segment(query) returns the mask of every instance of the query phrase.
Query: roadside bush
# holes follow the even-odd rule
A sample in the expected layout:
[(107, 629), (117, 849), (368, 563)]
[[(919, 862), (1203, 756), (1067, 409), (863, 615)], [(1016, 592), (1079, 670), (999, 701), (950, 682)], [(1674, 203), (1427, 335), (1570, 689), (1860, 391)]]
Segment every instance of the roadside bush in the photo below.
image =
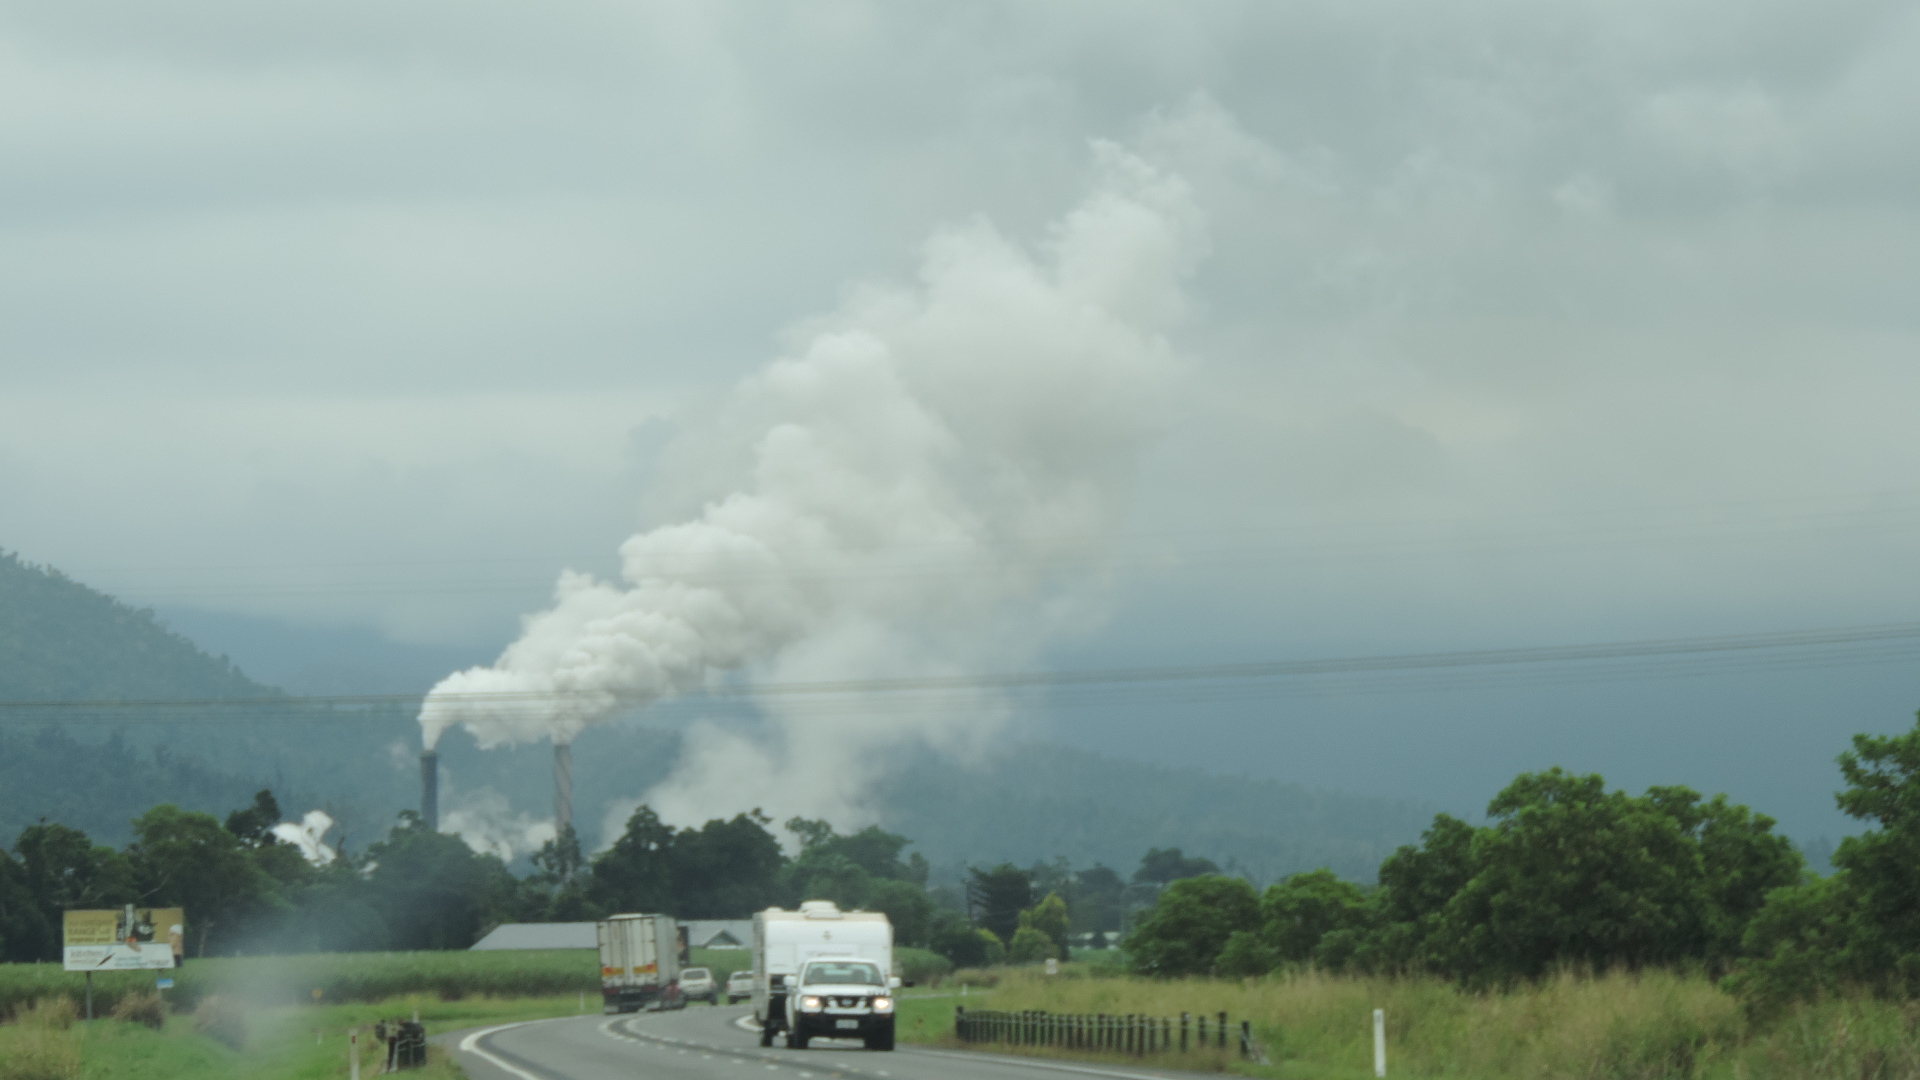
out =
[(139, 994), (128, 994), (120, 998), (113, 1008), (111, 1014), (114, 1019), (139, 1024), (158, 1031), (165, 1027), (165, 1006), (158, 991)]
[(909, 947), (899, 947), (894, 950), (894, 958), (898, 974), (904, 981), (918, 985), (931, 985), (954, 970), (953, 964), (943, 956), (928, 950)]
[(67, 1031), (78, 1018), (78, 1009), (72, 999), (62, 996), (37, 999), (15, 1012), (15, 1022), (24, 1027), (60, 1031)]
[(1033, 927), (1028, 926), (1017, 929), (1010, 943), (1007, 952), (1008, 961), (1015, 964), (1028, 964), (1037, 963), (1051, 957), (1057, 958), (1059, 948), (1045, 933)]
[(195, 1027), (197, 1032), (237, 1050), (243, 1049), (247, 1041), (247, 1026), (244, 1011), (239, 1002), (231, 998), (214, 995), (202, 1000), (195, 1014)]
[(0, 1080), (77, 1080), (81, 1075), (81, 1057), (77, 1033), (64, 1032), (48, 1027), (32, 1027), (5, 1033), (6, 1037), (0, 1043)]
[(1237, 929), (1230, 937), (1216, 960), (1216, 974), (1229, 977), (1263, 976), (1283, 962), (1279, 952), (1265, 942), (1258, 932)]

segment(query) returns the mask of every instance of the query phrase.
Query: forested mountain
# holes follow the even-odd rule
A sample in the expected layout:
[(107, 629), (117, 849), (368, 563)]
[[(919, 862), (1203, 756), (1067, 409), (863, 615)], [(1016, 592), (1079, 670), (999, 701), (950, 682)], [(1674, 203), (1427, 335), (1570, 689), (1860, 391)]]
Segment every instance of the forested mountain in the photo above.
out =
[(137, 609), (72, 580), (57, 571), (24, 563), (15, 555), (0, 550), (0, 701), (155, 698), (191, 699), (259, 697), (275, 692), (248, 678), (224, 658), (210, 657), (186, 638), (162, 625), (150, 611)]
[[(349, 848), (383, 836), (398, 811), (418, 805), (418, 731), (407, 704), (371, 709), (322, 708), (286, 698), (142, 612), (61, 575), (0, 554), (0, 701), (245, 699), (248, 704), (198, 708), (0, 708), (0, 844), (42, 817), (80, 827), (105, 844), (125, 844), (130, 820), (160, 801), (223, 814), (270, 786), (290, 816), (318, 807), (335, 817)], [(1432, 809), (1276, 782), (1165, 768), (1056, 745), (1013, 744), (970, 767), (926, 753), (903, 759), (875, 789), (879, 824), (912, 839), (942, 878), (956, 877), (964, 865), (1055, 860), (1131, 869), (1149, 847), (1180, 847), (1261, 881), (1324, 865), (1364, 881), (1397, 845), (1416, 840)], [(443, 822), (456, 810), (507, 843), (524, 836), (525, 824), (551, 815), (551, 755), (545, 744), (481, 752), (458, 730), (442, 741)], [(575, 744), (575, 818), (589, 849), (613, 840), (601, 827), (611, 812), (616, 833), (633, 802), (669, 773), (680, 749), (678, 733), (629, 722), (587, 731)], [(743, 786), (739, 810), (751, 809), (752, 788)]]
[(99, 840), (117, 846), (128, 842), (130, 820), (156, 804), (171, 802), (191, 810), (226, 815), (230, 810), (249, 804), (262, 779), (219, 773), (195, 759), (135, 748), (118, 736), (101, 743), (83, 743), (56, 729), (25, 732), (0, 731), (0, 847), (9, 846), (22, 829), (42, 819), (80, 829)]
[(884, 827), (912, 838), (936, 867), (1009, 861), (1024, 865), (1065, 855), (1075, 867), (1097, 862), (1129, 871), (1149, 848), (1179, 847), (1263, 883), (1302, 870), (1326, 867), (1353, 879), (1370, 880), (1385, 856), (1417, 838), (1435, 810), (1418, 804), (1313, 789), (1300, 785), (1122, 760), (1059, 745), (1023, 744), (1002, 751), (977, 768), (962, 769), (926, 755), (890, 776), (883, 785)]

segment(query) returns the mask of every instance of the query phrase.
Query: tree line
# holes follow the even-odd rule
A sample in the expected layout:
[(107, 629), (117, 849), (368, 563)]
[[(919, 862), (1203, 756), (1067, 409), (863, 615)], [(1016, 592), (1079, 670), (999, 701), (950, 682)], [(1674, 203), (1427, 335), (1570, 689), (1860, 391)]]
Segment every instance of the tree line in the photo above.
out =
[(1895, 736), (1858, 735), (1838, 762), (1847, 787), (1836, 796), (1841, 809), (1872, 827), (1840, 843), (1830, 876), (1814, 874), (1773, 820), (1718, 796), (1708, 799), (1685, 787), (1654, 787), (1637, 796), (1608, 789), (1602, 777), (1555, 770), (1521, 775), (1490, 802), (1483, 827), (1440, 813), (1417, 845), (1403, 846), (1381, 864), (1377, 886), (1365, 887), (1322, 870), (1292, 875), (1258, 892), (1245, 880), (1212, 873), (1175, 881), (1125, 939), (1129, 963), (1138, 974), (1245, 976), (1301, 965), (1339, 972), (1439, 974), (1473, 986), (1495, 986), (1569, 967), (1591, 971), (1681, 966), (1724, 977), (1754, 1003), (1772, 1004), (1851, 988), (1904, 997), (1920, 994), (1920, 729)]
[(159, 805), (133, 820), (133, 841), (120, 851), (94, 842), (81, 830), (44, 820), (23, 830), (10, 852), (0, 848), (0, 962), (58, 960), (64, 910), (138, 905), (186, 908), (187, 955), (466, 948), (493, 926), (508, 922), (585, 921), (620, 911), (664, 912), (683, 918), (738, 918), (760, 909), (818, 899), (889, 914), (900, 944), (933, 948), (960, 965), (1063, 956), (1074, 933), (1100, 944), (1123, 924), (1128, 893), (1184, 871), (1214, 871), (1214, 864), (1170, 852), (1151, 851), (1131, 885), (1105, 866), (1074, 872), (1062, 860), (1025, 870), (1008, 865), (970, 871), (965, 889), (928, 889), (929, 866), (904, 837), (874, 826), (843, 836), (826, 822), (795, 817), (784, 824), (798, 851), (789, 857), (769, 818), (758, 810), (677, 829), (641, 805), (611, 847), (588, 859), (570, 829), (533, 855), (533, 873), (516, 877), (496, 855), (477, 853), (457, 836), (433, 831), (407, 811), (380, 841), (316, 866), (271, 831), (283, 816), (271, 790), (225, 817)]

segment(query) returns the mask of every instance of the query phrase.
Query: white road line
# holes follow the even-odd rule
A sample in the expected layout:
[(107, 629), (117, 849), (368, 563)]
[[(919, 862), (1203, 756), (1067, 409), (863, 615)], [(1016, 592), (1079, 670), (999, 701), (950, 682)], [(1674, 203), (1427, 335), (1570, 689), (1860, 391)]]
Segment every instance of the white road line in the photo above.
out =
[(497, 1067), (522, 1080), (544, 1080), (544, 1078), (532, 1074), (506, 1061), (478, 1045), (480, 1039), (502, 1031), (542, 1021), (529, 1021), (496, 1026), (479, 1030), (468, 1035), (459, 1044), (460, 1051), (475, 1054)]

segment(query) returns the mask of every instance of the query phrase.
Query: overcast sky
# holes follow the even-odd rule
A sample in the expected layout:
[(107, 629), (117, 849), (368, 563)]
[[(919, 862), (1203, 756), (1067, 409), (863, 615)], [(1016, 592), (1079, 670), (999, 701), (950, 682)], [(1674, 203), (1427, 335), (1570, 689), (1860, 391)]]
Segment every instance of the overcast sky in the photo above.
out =
[[(715, 401), (866, 283), (912, 282), (928, 235), (981, 217), (1028, 245), (1089, 189), (1094, 140), (1111, 140), (1190, 184), (1211, 244), (1168, 341), (1187, 364), (1141, 472), (1126, 534), (1088, 571), (1093, 613), (1047, 655), (1067, 667), (1329, 656), (1789, 630), (1912, 620), (1920, 513), (1920, 139), (1920, 8), (1877, 2), (988, 4), (261, 4), (0, 3), (0, 545), (140, 602), (349, 627), (490, 659), (566, 567), (610, 574), (620, 540), (718, 494), (666, 461)], [(1620, 781), (1726, 788), (1806, 832), (1839, 829), (1826, 801), (1846, 732), (1905, 728), (1920, 698), (1911, 660), (1832, 672), (1527, 691), (1378, 692), (1201, 707), (1198, 727), (1069, 711), (1030, 730), (1126, 752), (1417, 797), (1470, 812), (1519, 767), (1603, 768)]]

